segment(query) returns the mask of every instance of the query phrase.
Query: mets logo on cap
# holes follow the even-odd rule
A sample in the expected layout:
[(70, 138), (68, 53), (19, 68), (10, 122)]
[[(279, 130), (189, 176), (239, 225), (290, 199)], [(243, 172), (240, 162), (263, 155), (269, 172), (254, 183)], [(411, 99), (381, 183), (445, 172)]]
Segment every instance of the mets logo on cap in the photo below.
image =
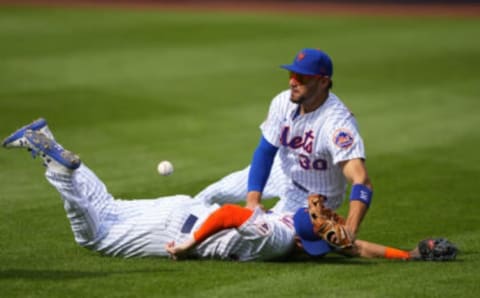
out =
[(348, 129), (344, 128), (340, 128), (335, 131), (333, 138), (333, 140), (336, 146), (340, 148), (345, 149), (349, 148), (354, 142), (354, 138), (353, 135)]
[(298, 52), (297, 59), (295, 60), (299, 61), (303, 60), (305, 58), (305, 54), (304, 52), (300, 52), (299, 54)]

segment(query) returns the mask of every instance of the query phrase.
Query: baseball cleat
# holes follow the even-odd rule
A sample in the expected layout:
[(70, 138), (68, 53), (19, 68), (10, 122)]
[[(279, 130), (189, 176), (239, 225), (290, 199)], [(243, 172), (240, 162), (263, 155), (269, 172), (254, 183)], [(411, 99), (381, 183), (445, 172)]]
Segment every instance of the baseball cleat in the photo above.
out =
[(31, 123), (22, 127), (3, 140), (2, 146), (6, 148), (27, 148), (26, 141), (24, 135), (27, 130), (38, 131), (42, 132), (44, 134), (49, 138), (54, 139), (52, 134), (48, 127), (46, 120), (42, 118), (39, 118)]
[(456, 246), (445, 238), (429, 238), (419, 242), (418, 247), (420, 254), (419, 260), (432, 261), (442, 261), (455, 260), (458, 250)]
[(65, 149), (52, 139), (49, 138), (44, 134), (38, 131), (27, 129), (25, 132), (24, 137), (26, 142), (26, 146), (31, 152), (33, 157), (40, 156), (44, 161), (44, 165), (50, 168), (62, 171), (63, 169), (74, 170), (80, 166), (81, 162), (80, 158), (75, 154)]

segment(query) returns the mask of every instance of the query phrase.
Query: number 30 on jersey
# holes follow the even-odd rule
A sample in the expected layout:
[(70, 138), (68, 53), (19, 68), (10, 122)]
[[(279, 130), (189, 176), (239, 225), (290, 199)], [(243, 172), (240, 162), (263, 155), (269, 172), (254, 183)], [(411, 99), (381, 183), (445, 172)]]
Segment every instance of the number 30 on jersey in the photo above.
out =
[(301, 154), (299, 154), (299, 163), (302, 168), (306, 170), (314, 169), (315, 170), (326, 170), (327, 168), (327, 161), (323, 159), (321, 159), (311, 160), (309, 156)]

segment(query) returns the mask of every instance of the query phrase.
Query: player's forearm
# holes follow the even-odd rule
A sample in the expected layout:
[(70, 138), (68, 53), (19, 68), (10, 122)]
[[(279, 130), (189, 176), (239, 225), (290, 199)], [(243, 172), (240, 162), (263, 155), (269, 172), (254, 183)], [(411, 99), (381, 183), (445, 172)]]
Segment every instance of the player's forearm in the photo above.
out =
[(358, 179), (353, 180), (352, 188), (350, 196), (349, 212), (347, 217), (346, 224), (347, 230), (353, 235), (354, 239), (358, 231), (360, 225), (363, 219), (367, 212), (371, 202), (373, 194), (372, 185), (367, 175), (362, 179), (358, 180)]
[(176, 246), (175, 248), (177, 251), (177, 253), (185, 252), (193, 247), (197, 244), (197, 241), (193, 238), (191, 238)]
[(412, 251), (411, 252), (392, 247), (366, 241), (360, 240), (356, 240), (352, 249), (345, 251), (345, 253), (355, 256), (366, 258), (378, 258), (393, 259), (408, 260), (413, 258), (416, 252), (418, 255), (418, 252)]
[(177, 245), (174, 241), (169, 242), (165, 244), (165, 249), (170, 255), (172, 259), (177, 260), (181, 258), (187, 254), (188, 250), (192, 248), (197, 244), (194, 238), (191, 238), (182, 243)]
[(250, 209), (254, 209), (255, 207), (259, 206), (261, 201), (261, 197), (262, 193), (257, 191), (251, 191), (247, 193), (246, 203), (246, 207)]
[(354, 245), (351, 249), (345, 251), (347, 254), (360, 257), (367, 258), (381, 258), (385, 256), (386, 248), (386, 246), (365, 241), (361, 240), (355, 240)]
[(349, 232), (351, 232), (354, 237), (357, 233), (360, 225), (368, 209), (367, 205), (359, 201), (350, 201), (348, 216), (346, 220), (346, 224), (345, 225), (347, 228)]
[(267, 182), (272, 166), (274, 158), (278, 148), (269, 143), (266, 139), (262, 136), (259, 144), (257, 148), (254, 153), (250, 167), (248, 179), (246, 205), (248, 208), (253, 209), (260, 204), (261, 196), (263, 190)]

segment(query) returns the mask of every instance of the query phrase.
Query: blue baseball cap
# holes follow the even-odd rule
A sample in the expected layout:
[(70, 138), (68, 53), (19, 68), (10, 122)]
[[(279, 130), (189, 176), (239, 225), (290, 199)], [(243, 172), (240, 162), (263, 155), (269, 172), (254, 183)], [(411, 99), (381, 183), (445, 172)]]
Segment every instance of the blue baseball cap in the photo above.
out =
[(293, 64), (281, 65), (282, 68), (286, 69), (295, 73), (306, 75), (322, 75), (330, 77), (333, 75), (333, 64), (331, 58), (324, 52), (318, 49), (309, 48), (305, 48), (300, 51), (295, 57), (292, 63)]
[(314, 233), (314, 229), (307, 208), (299, 208), (293, 217), (295, 230), (300, 239), (304, 249), (309, 255), (314, 256), (321, 256), (326, 254), (332, 251), (332, 249), (325, 240), (322, 239)]

